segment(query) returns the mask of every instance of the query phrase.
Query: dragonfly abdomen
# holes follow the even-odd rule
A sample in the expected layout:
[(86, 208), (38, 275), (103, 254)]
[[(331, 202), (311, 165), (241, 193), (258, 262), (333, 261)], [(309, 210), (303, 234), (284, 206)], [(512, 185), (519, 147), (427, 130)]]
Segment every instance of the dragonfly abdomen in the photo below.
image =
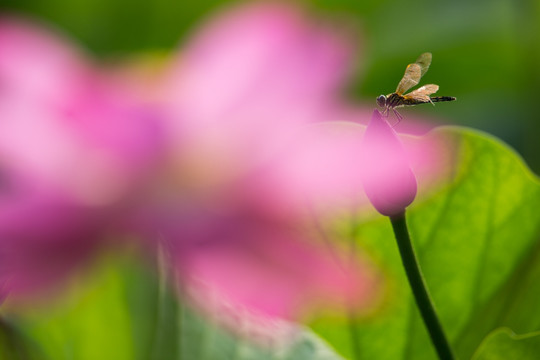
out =
[(454, 97), (445, 96), (442, 96), (438, 97), (431, 97), (431, 101), (434, 102), (438, 102), (453, 101), (457, 99)]

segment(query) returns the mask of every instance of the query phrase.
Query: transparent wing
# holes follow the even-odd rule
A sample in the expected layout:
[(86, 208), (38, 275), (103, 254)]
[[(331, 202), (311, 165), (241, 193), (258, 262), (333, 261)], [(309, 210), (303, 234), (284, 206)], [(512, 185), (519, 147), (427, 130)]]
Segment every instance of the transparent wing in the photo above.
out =
[(438, 91), (439, 87), (438, 85), (430, 84), (429, 85), (425, 85), (419, 88), (404, 96), (405, 98), (414, 100), (420, 103), (431, 102), (430, 97), (430, 96)]
[(427, 72), (431, 63), (432, 59), (432, 54), (428, 52), (421, 54), (418, 58), (415, 63), (419, 65), (421, 69), (421, 77)]
[(397, 87), (396, 92), (399, 95), (401, 95), (412, 87), (418, 84), (422, 74), (421, 66), (418, 63), (408, 64), (404, 75)]
[(398, 85), (396, 92), (397, 94), (401, 95), (413, 86), (417, 85), (421, 78), (428, 70), (432, 60), (432, 53), (427, 52), (420, 55), (416, 61), (416, 62), (407, 66), (404, 76)]

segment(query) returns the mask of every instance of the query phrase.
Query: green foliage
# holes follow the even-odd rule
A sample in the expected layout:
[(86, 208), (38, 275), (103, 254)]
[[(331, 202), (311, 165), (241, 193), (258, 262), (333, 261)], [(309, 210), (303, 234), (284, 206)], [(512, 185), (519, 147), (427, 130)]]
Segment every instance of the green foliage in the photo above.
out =
[(0, 320), (0, 359), (7, 360), (43, 360), (45, 359), (38, 347), (33, 341), (22, 334), (11, 324), (4, 320)]
[(127, 290), (128, 284), (123, 277), (108, 266), (103, 265), (99, 270), (84, 278), (84, 284), (80, 283), (70, 289), (68, 294), (52, 307), (46, 306), (42, 309), (36, 309), (32, 311), (24, 311), (20, 318), (15, 318), (13, 322), (20, 326), (20, 330), (39, 344), (47, 359), (75, 359), (79, 360), (106, 358), (122, 360), (135, 359), (136, 344), (131, 332), (136, 324), (136, 318), (128, 305)]
[[(540, 312), (537, 305), (540, 290), (535, 284), (540, 274), (540, 246), (539, 237), (540, 213), (537, 208), (540, 203), (540, 184), (514, 152), (498, 141), (481, 133), (463, 129), (448, 128), (436, 134), (451, 138), (456, 147), (457, 165), (441, 191), (427, 200), (418, 202), (409, 211), (408, 220), (413, 242), (432, 297), (444, 327), (459, 359), (469, 359), (483, 338), (494, 328), (507, 326), (521, 333), (540, 329)], [(389, 283), (385, 304), (371, 319), (357, 319), (359, 349), (362, 353), (360, 358), (373, 359), (435, 359), (435, 355), (414, 302), (403, 271), (389, 221), (382, 217), (375, 221), (358, 225), (357, 247), (367, 249), (386, 272), (386, 277)], [(329, 339), (348, 336), (348, 326), (345, 320), (320, 319), (313, 325), (318, 332)], [(338, 350), (352, 358), (350, 347), (342, 343)]]
[(0, 10), (5, 9), (10, 12), (26, 14), (45, 21), (65, 32), (84, 44), (87, 48), (100, 55), (121, 55), (127, 52), (169, 49), (176, 47), (179, 41), (185, 37), (189, 31), (196, 26), (203, 16), (221, 4), (224, 0), (211, 0), (199, 2), (182, 2), (171, 0), (146, 1), (142, 0), (121, 0), (112, 2), (104, 0), (85, 0), (77, 1), (55, 0), (38, 1), (28, 0), (4, 0), (0, 5)]
[(531, 333), (523, 335), (517, 335), (507, 328), (502, 328), (494, 331), (485, 339), (475, 354), (472, 360), (506, 360), (510, 359), (529, 360), (534, 360), (538, 359), (540, 352), (540, 332)]
[(282, 346), (263, 347), (255, 345), (234, 335), (181, 303), (176, 296), (161, 285), (149, 272), (126, 258), (111, 257), (105, 260), (91, 276), (73, 286), (61, 302), (55, 304), (55, 310), (49, 306), (29, 312), (27, 308), (17, 316), (11, 315), (13, 324), (0, 323), (0, 359), (5, 360), (81, 360), (90, 359), (191, 360), (249, 360), (254, 359), (309, 360), (337, 360), (341, 359), (324, 341), (307, 329), (293, 324), (293, 340)]

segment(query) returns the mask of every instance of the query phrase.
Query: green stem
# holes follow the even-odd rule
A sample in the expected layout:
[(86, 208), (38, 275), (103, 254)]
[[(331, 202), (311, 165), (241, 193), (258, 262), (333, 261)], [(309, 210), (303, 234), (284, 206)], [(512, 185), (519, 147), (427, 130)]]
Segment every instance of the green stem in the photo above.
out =
[(174, 359), (178, 360), (182, 358), (182, 329), (181, 325), (182, 313), (182, 305), (181, 300), (175, 292), (175, 282), (173, 278), (173, 272), (169, 267), (169, 261), (165, 250), (161, 245), (158, 249), (157, 258), (158, 285), (157, 292), (157, 305), (155, 329), (153, 344), (151, 350), (151, 359)]
[(413, 293), (418, 307), (433, 344), (441, 360), (455, 360), (451, 348), (438, 318), (432, 302), (429, 296), (425, 282), (419, 267), (418, 263), (410, 238), (407, 226), (404, 211), (402, 214), (391, 216), (390, 219), (398, 245), (402, 261), (404, 267)]
[(361, 360), (361, 348), (360, 344), (358, 340), (360, 333), (356, 322), (355, 315), (351, 310), (349, 310), (347, 316), (348, 325), (351, 344), (352, 351), (352, 355), (354, 360)]
[[(359, 342), (360, 331), (358, 327), (357, 318), (352, 304), (348, 304), (347, 315), (349, 333), (350, 337), (352, 354), (354, 360), (359, 360), (362, 358), (361, 353), (361, 346)], [(355, 264), (357, 260), (357, 255), (356, 242), (358, 228), (353, 221), (352, 223), (350, 237), (350, 250), (349, 248), (350, 257), (349, 261), (351, 266)]]

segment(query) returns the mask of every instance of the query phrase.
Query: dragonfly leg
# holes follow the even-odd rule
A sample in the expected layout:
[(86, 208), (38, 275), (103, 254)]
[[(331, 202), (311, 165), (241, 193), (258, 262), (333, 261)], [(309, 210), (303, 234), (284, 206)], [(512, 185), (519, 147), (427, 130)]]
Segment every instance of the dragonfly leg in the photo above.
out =
[(397, 122), (391, 127), (393, 127), (399, 124), (403, 118), (403, 116), (394, 108), (392, 109), (394, 114), (397, 119)]

